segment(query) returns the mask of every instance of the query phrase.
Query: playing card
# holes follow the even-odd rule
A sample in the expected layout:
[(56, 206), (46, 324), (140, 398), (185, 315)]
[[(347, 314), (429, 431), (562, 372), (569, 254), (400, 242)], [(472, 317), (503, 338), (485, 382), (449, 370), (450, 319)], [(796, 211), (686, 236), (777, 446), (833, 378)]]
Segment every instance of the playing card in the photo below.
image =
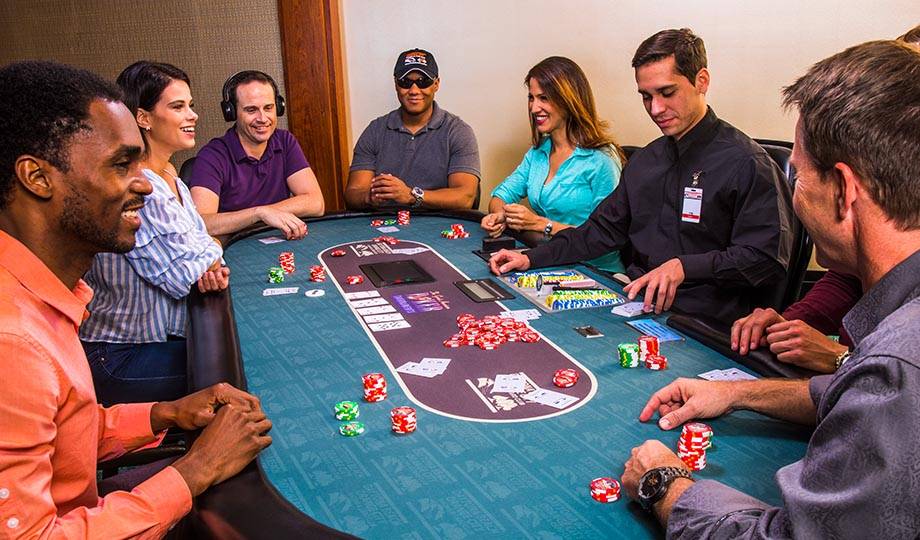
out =
[(380, 296), (379, 292), (374, 290), (368, 291), (362, 291), (350, 292), (344, 293), (344, 297), (349, 300), (378, 297)]
[(513, 374), (499, 374), (495, 376), (491, 393), (515, 393), (524, 391), (525, 381), (522, 373), (515, 373)]
[(394, 307), (390, 305), (382, 305), (376, 306), (356, 309), (357, 313), (362, 316), (370, 315), (374, 315), (386, 313), (391, 313), (397, 311)]
[[(393, 330), (398, 329), (402, 329), (412, 327), (409, 323), (404, 320), (400, 321), (391, 321), (379, 323), (371, 323), (367, 326), (374, 332)], [(369, 309), (375, 309), (373, 308), (366, 308)]]
[(521, 396), (525, 400), (538, 403), (560, 409), (562, 409), (575, 402), (580, 398), (545, 389), (538, 389)]
[(287, 241), (282, 237), (273, 236), (259, 239), (259, 242), (268, 245)]
[(284, 287), (282, 288), (271, 288), (263, 290), (263, 296), (271, 296), (292, 294), (298, 293), (299, 287)]
[(427, 357), (422, 359), (419, 365), (435, 370), (439, 374), (444, 372), (451, 361), (451, 359), (447, 358), (431, 358)]
[(397, 232), (401, 229), (395, 226), (384, 226), (382, 227), (378, 227), (377, 230), (383, 233), (388, 233)]
[(697, 376), (706, 380), (715, 381), (724, 380), (723, 377), (722, 370), (718, 369), (714, 369), (700, 374)]
[(412, 362), (408, 362), (397, 368), (397, 372), (420, 376), (428, 378), (432, 378), (443, 373), (429, 367), (421, 365), (420, 363)]
[(379, 297), (375, 298), (355, 300), (350, 301), (351, 305), (357, 308), (361, 308), (382, 305), (387, 305), (388, 301), (384, 298)]
[(723, 371), (724, 380), (756, 380), (756, 377), (745, 372), (737, 368), (730, 368)]
[(364, 319), (366, 323), (378, 323), (383, 322), (404, 320), (402, 315), (398, 313), (388, 313), (390, 314), (371, 315), (365, 316)]
[(630, 302), (628, 303), (619, 305), (612, 308), (610, 313), (620, 316), (628, 318), (644, 314), (644, 302)]
[(532, 320), (539, 319), (541, 315), (539, 311), (535, 309), (519, 309), (521, 310), (504, 311), (498, 314), (501, 318), (510, 318), (521, 322), (525, 322)]

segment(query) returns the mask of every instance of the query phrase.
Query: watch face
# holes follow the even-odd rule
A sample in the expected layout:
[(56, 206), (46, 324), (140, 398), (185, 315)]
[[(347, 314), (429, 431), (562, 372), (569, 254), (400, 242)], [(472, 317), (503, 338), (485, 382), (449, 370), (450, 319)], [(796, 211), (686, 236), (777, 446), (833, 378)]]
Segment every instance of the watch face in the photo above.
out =
[(655, 495), (660, 488), (662, 480), (662, 472), (657, 470), (652, 470), (645, 475), (640, 482), (638, 490), (640, 497), (645, 498), (649, 498)]

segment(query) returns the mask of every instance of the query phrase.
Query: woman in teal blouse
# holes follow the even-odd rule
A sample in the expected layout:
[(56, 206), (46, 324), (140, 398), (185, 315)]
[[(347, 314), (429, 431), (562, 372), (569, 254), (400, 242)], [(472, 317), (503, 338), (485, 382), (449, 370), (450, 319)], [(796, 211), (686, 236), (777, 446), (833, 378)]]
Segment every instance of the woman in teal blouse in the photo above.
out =
[[(598, 118), (592, 91), (585, 75), (576, 63), (565, 57), (549, 57), (534, 66), (524, 79), (528, 89), (528, 102), (533, 145), (515, 171), (493, 190), (488, 213), (480, 224), (493, 238), (507, 229), (541, 231), (548, 238), (561, 230), (582, 224), (601, 200), (610, 194), (617, 185), (625, 158), (619, 146), (606, 131), (606, 123)], [(589, 262), (610, 272), (622, 272), (624, 268), (616, 251)], [(518, 203), (526, 196), (532, 210)]]

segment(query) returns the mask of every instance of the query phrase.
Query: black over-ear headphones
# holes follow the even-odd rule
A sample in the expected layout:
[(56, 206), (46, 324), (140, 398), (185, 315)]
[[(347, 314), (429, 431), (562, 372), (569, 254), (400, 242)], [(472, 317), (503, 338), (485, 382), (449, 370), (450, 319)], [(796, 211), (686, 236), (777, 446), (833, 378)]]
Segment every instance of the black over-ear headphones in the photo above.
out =
[(222, 88), (222, 100), (220, 104), (222, 115), (226, 122), (232, 122), (236, 121), (236, 89), (245, 79), (261, 81), (263, 77), (268, 80), (274, 90), (276, 112), (279, 117), (283, 115), (285, 110), (285, 104), (284, 97), (280, 94), (278, 86), (272, 77), (263, 72), (255, 70), (247, 70), (238, 72), (227, 79)]

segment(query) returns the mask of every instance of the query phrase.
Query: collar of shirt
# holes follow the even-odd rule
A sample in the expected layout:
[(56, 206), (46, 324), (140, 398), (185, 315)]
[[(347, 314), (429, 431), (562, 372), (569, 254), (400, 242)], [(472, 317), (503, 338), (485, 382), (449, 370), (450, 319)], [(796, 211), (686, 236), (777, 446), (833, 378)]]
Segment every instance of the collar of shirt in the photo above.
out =
[(33, 253), (15, 238), (0, 229), (0, 265), (26, 288), (46, 303), (61, 312), (78, 327), (88, 315), (86, 307), (92, 298), (93, 291), (81, 278), (73, 289), (69, 291), (56, 275)]
[(668, 143), (667, 148), (672, 159), (676, 160), (684, 158), (690, 151), (702, 148), (715, 137), (719, 123), (718, 118), (710, 107), (707, 106), (707, 111), (703, 118), (688, 132), (684, 136), (677, 140), (672, 137), (668, 137)]
[[(536, 150), (543, 153), (548, 158), (552, 149), (552, 139), (549, 135), (543, 137)], [(576, 146), (571, 156), (583, 157), (592, 155), (592, 150)]]
[[(437, 102), (433, 102), (432, 109), (432, 115), (425, 127), (414, 134), (418, 135), (426, 131), (440, 128), (444, 122), (446, 115), (444, 111), (438, 106)], [(386, 126), (388, 129), (406, 133), (410, 133), (403, 124), (400, 108), (390, 112), (387, 117)]]
[(277, 136), (277, 129), (273, 132), (268, 141), (266, 149), (261, 158), (257, 160), (247, 154), (240, 141), (235, 125), (228, 129), (223, 138), (228, 147), (235, 162), (244, 162), (246, 161), (259, 162), (265, 161), (271, 153), (278, 153), (283, 150)]
[(886, 274), (868, 291), (864, 295), (844, 318), (844, 327), (856, 346), (869, 334), (887, 317), (903, 305), (920, 295), (920, 249), (893, 268)]

